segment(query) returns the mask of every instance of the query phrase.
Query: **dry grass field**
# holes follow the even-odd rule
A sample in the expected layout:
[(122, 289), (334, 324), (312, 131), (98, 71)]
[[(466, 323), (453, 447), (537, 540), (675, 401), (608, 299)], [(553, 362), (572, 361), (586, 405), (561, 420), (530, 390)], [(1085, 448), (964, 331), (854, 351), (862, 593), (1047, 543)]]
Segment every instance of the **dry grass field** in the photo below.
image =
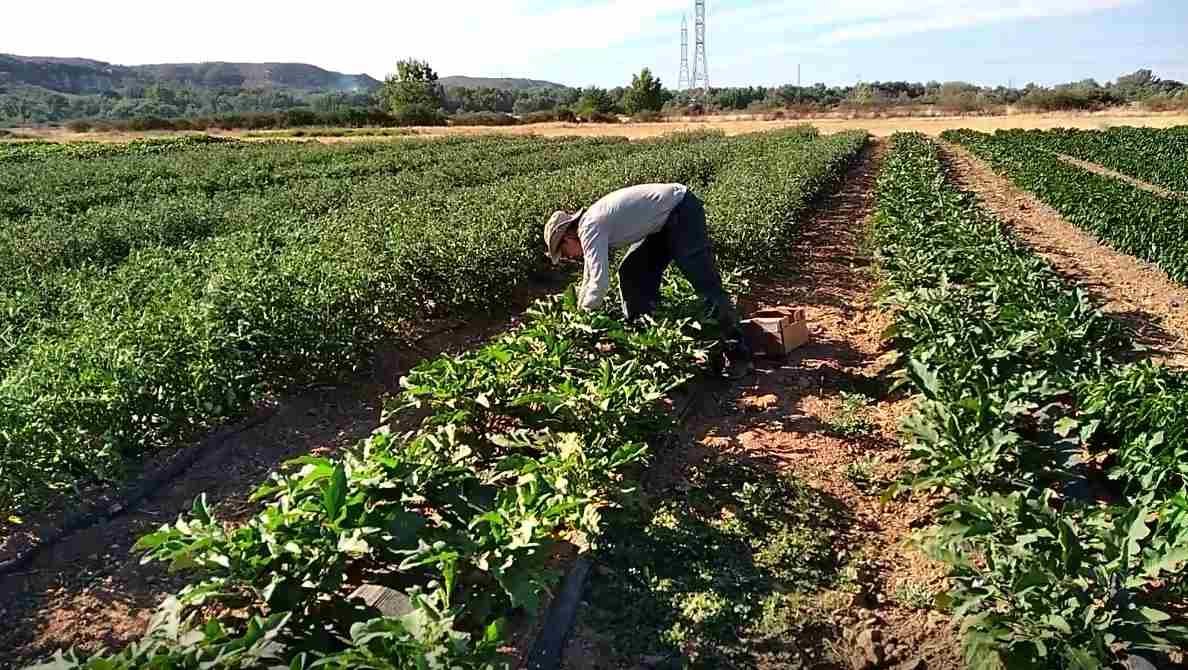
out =
[[(1164, 128), (1188, 124), (1188, 114), (1181, 112), (1133, 112), (1112, 110), (1105, 112), (1081, 113), (1016, 113), (994, 116), (921, 116), (870, 118), (846, 118), (835, 115), (769, 121), (751, 116), (718, 116), (650, 123), (596, 124), (553, 123), (497, 127), (469, 126), (412, 128), (416, 135), (433, 136), (495, 134), (558, 136), (625, 136), (632, 139), (642, 139), (682, 130), (719, 129), (730, 135), (770, 130), (806, 123), (816, 126), (823, 134), (863, 129), (880, 138), (902, 131), (916, 131), (936, 136), (949, 129), (967, 128), (988, 132), (1003, 129), (1042, 129), (1061, 128), (1102, 129), (1114, 126), (1130, 126)], [(27, 129), (19, 131), (21, 136), (59, 141), (125, 141), (145, 137), (162, 137), (184, 134), (170, 131), (73, 133), (64, 129)], [(316, 129), (311, 129), (307, 137), (324, 142), (374, 141), (395, 138), (360, 135), (348, 137), (316, 137)], [(271, 133), (256, 131), (248, 138), (247, 131), (211, 131), (210, 134), (247, 139), (261, 139)], [(285, 137), (285, 131), (275, 131), (278, 137)]]
[(770, 121), (749, 118), (727, 117), (657, 123), (589, 124), (556, 123), (507, 127), (459, 127), (418, 129), (421, 134), (437, 135), (490, 133), (494, 132), (538, 134), (544, 136), (573, 135), (587, 136), (600, 135), (624, 135), (633, 139), (652, 137), (679, 130), (720, 129), (729, 135), (769, 130), (808, 122), (826, 134), (863, 128), (875, 136), (884, 137), (900, 131), (917, 131), (936, 136), (946, 130), (964, 128), (990, 132), (1000, 129), (1044, 129), (1059, 128), (1102, 129), (1119, 125), (1163, 128), (1188, 124), (1188, 113), (1142, 113), (1111, 112), (1107, 113), (1016, 114), (997, 116), (951, 116), (884, 118), (846, 118), (824, 117)]

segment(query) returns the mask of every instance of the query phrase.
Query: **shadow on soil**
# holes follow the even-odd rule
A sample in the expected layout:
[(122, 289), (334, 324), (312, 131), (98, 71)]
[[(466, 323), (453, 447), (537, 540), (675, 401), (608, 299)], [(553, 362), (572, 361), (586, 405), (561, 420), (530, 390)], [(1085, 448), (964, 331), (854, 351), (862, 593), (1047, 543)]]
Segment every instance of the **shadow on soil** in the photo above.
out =
[(778, 464), (737, 455), (713, 453), (695, 444), (696, 453), (681, 456), (694, 459), (680, 479), (656, 495), (610, 518), (606, 543), (598, 553), (580, 626), (599, 649), (591, 651), (606, 664), (597, 667), (721, 668), (795, 667), (807, 663), (818, 667), (830, 657), (825, 641), (839, 635), (827, 612), (850, 598), (845, 589), (844, 562), (838, 561), (833, 544), (854, 521), (848, 509), (838, 501), (778, 470)]

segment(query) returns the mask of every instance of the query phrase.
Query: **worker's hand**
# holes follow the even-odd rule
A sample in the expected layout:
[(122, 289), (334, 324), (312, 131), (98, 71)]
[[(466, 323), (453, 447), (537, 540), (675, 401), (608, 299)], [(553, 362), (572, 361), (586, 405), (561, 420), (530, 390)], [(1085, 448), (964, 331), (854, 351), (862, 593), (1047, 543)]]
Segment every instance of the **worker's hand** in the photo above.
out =
[(608, 354), (614, 351), (615, 347), (614, 343), (608, 342), (601, 342), (596, 345), (596, 349), (601, 353)]

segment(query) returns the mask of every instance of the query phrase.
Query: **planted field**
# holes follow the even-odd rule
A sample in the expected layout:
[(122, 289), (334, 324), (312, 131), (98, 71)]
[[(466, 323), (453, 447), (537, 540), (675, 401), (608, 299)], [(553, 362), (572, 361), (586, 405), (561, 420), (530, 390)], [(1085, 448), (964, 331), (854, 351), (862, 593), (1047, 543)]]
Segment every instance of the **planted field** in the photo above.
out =
[[(142, 642), (108, 658), (63, 656), (60, 667), (194, 667), (217, 659), (220, 667), (253, 667), (280, 662), (289, 667), (480, 667), (502, 662), (507, 614), (534, 611), (556, 581), (556, 559), (565, 546), (586, 549), (602, 540), (602, 511), (623, 501), (647, 459), (650, 442), (672, 423), (663, 400), (706, 361), (706, 331), (688, 316), (701, 312), (686, 283), (673, 282), (662, 320), (632, 330), (605, 314), (578, 314), (572, 294), (539, 302), (520, 327), (467, 355), (428, 361), (403, 378), (403, 391), (388, 408), (392, 422), (413, 413), (420, 427), (408, 433), (383, 430), (342, 456), (301, 458), (260, 487), (254, 496), (264, 507), (245, 521), (227, 524), (200, 498), (187, 516), (141, 539), (137, 547), (147, 558), (193, 574), (190, 584), (165, 602)], [(425, 233), (434, 234), (432, 215), (451, 228), (455, 253), (482, 254), (492, 243), (522, 256), (520, 272), (533, 268), (536, 230), (552, 202), (568, 203), (632, 181), (682, 179), (704, 190), (712, 231), (730, 268), (769, 267), (771, 259), (744, 229), (762, 225), (765, 235), (790, 240), (811, 197), (836, 181), (867, 140), (862, 133), (821, 139), (799, 133), (741, 138), (682, 140), (621, 160), (578, 167), (553, 183), (548, 175), (535, 175), (533, 196), (519, 177), (476, 192), (428, 193), (390, 205), (406, 227), (417, 210)], [(407, 615), (388, 617), (344, 598), (363, 582), (397, 587), (407, 594)], [(472, 264), (469, 276), (491, 283), (500, 280), (482, 258), (452, 257), (455, 264)], [(422, 253), (418, 291), (449, 290), (425, 271), (434, 260)], [(455, 238), (470, 233), (470, 247)], [(493, 283), (479, 289), (507, 291)]]
[[(435, 305), (414, 304), (400, 266), (433, 242), (428, 230), (403, 244), (401, 230), (416, 229), (428, 219), (380, 218), (375, 208), (431, 189), (437, 199), (512, 175), (546, 173), (572, 165), (597, 165), (643, 148), (619, 142), (540, 143), (532, 160), (528, 143), (493, 141), (375, 148), (394, 154), (385, 160), (356, 147), (307, 158), (287, 147), (243, 149), (241, 153), (177, 161), (184, 151), (150, 159), (162, 173), (175, 173), (194, 189), (140, 200), (125, 192), (114, 206), (105, 192), (99, 205), (53, 219), (14, 216), (5, 227), (14, 257), (28, 262), (6, 264), (0, 360), (0, 425), (4, 426), (2, 501), (6, 509), (21, 509), (28, 495), (38, 496), (67, 482), (116, 476), (124, 461), (237, 412), (265, 394), (288, 385), (349, 369), (402, 319), (448, 312), (463, 305), (442, 295)], [(360, 155), (396, 174), (366, 183), (341, 176), (299, 181), (297, 188), (256, 186), (226, 198), (203, 191), (213, 176), (211, 158), (225, 173), (235, 158), (245, 157), (242, 173), (274, 174), (276, 164), (303, 160), (331, 173), (351, 169), (350, 158)], [(535, 262), (522, 236), (520, 252), (506, 246), (469, 256), (506, 269), (489, 295), (474, 297), (473, 286), (457, 285), (475, 307), (496, 303)], [(153, 172), (153, 164), (125, 166), (123, 156), (114, 170), (126, 172), (122, 183), (136, 183), (135, 172)], [(433, 161), (431, 169), (390, 168), (423, 149), (421, 161)], [(431, 275), (431, 260), (425, 259), (415, 271)], [(75, 192), (66, 180), (61, 192)]]
[[(1069, 164), (1060, 155), (1138, 154), (1156, 132), (947, 134), (944, 143), (910, 133), (872, 144), (864, 132), (823, 137), (804, 128), (756, 135), (685, 134), (644, 141), (495, 137), (331, 146), (190, 141), (98, 149), (37, 145), (3, 151), (0, 276), (0, 492), (7, 530), (23, 531), (21, 518), (77, 506), (136, 477), (139, 466), (289, 390), (354, 385), (391, 350), (417, 363), (355, 395), (307, 391), (270, 425), (164, 484), (161, 492), (0, 569), (0, 669), (56, 655), (54, 668), (779, 668), (1180, 668), (1188, 648), (1188, 465), (1188, 375), (1170, 354), (1137, 343), (1188, 341), (1174, 284), (1125, 254), (1151, 261), (1184, 283), (1184, 203)], [(682, 180), (704, 198), (717, 258), (742, 306), (797, 306), (807, 313), (813, 340), (783, 360), (759, 360), (757, 375), (730, 384), (707, 374), (719, 354), (715, 331), (687, 283), (670, 275), (658, 319), (628, 326), (614, 312), (580, 313), (571, 291), (531, 301), (523, 295), (546, 270), (539, 228), (552, 209), (581, 207), (620, 185)], [(467, 323), (515, 304), (532, 306), (510, 324), (469, 331)], [(1110, 169), (1152, 181), (1173, 171), (1114, 163)], [(380, 586), (397, 594), (383, 610), (357, 590)], [(457, 324), (459, 339), (424, 343), (441, 322)], [(317, 405), (356, 402), (348, 412)]]
[[(501, 305), (524, 278), (542, 266), (537, 227), (554, 207), (578, 207), (619, 186), (642, 181), (683, 181), (700, 189), (737, 156), (803, 151), (815, 169), (781, 196), (789, 205), (810, 196), (821, 154), (840, 150), (838, 139), (816, 141), (799, 131), (729, 140), (694, 136), (637, 144), (600, 140), (477, 140), (317, 148), (306, 156), (287, 146), (236, 148), (220, 158), (225, 173), (241, 158), (241, 173), (267, 174), (277, 188), (238, 185), (243, 192), (224, 199), (204, 191), (218, 174), (203, 159), (167, 152), (157, 170), (180, 177), (157, 199), (138, 200), (121, 191), (119, 207), (152, 210), (145, 220), (161, 225), (128, 225), (134, 218), (107, 213), (109, 191), (95, 208), (65, 207), (71, 227), (13, 215), (5, 228), (14, 249), (53, 243), (25, 263), (7, 265), (0, 378), (0, 500), (7, 511), (21, 510), (54, 489), (118, 476), (130, 459), (166, 447), (289, 385), (323, 379), (361, 364), (378, 343), (420, 319)], [(723, 209), (717, 223), (725, 256), (748, 243), (737, 228), (747, 212)], [(361, 180), (300, 177), (306, 172), (349, 173), (357, 167), (366, 175)], [(113, 169), (132, 176), (137, 168), (121, 156)], [(737, 196), (740, 188), (727, 179), (719, 189)], [(292, 179), (280, 177), (296, 162)], [(367, 167), (351, 166), (358, 156)]]
[[(1055, 154), (1039, 150), (1027, 134), (1012, 132), (989, 135), (968, 131), (950, 131), (943, 135), (944, 139), (964, 145), (1010, 179), (1021, 188), (1034, 193), (1044, 202), (1056, 209), (1066, 220), (1086, 230), (1113, 248), (1156, 264), (1173, 279), (1182, 283), (1188, 282), (1188, 240), (1183, 233), (1188, 227), (1188, 200), (1160, 196), (1108, 176), (1099, 175), (1060, 160)], [(1167, 164), (1170, 170), (1176, 170), (1185, 163), (1181, 161)]]
[(1041, 260), (1004, 233), (1001, 223), (983, 212), (969, 196), (946, 185), (936, 144), (921, 135), (896, 135), (880, 183), (876, 243), (896, 316), (894, 337), (902, 358), (904, 380), (923, 397), (905, 424), (913, 470), (903, 485), (913, 491), (950, 491), (931, 542), (937, 555), (953, 565), (948, 605), (964, 617), (966, 661), (977, 667), (1099, 668), (1128, 655), (1157, 657), (1183, 648), (1184, 561), (1188, 558), (1179, 449), (1184, 418), (1172, 416), (1188, 386), (1188, 377), (1147, 363), (1119, 363), (1130, 347), (1117, 323), (1104, 318), (1083, 292), (1063, 283)]
[(1188, 164), (1184, 161), (1188, 153), (1188, 125), (1166, 129), (1116, 127), (1102, 131), (1063, 129), (1048, 131), (1012, 131), (1011, 135), (1016, 135), (1038, 147), (1095, 163), (1122, 173), (1183, 194), (1188, 194)]

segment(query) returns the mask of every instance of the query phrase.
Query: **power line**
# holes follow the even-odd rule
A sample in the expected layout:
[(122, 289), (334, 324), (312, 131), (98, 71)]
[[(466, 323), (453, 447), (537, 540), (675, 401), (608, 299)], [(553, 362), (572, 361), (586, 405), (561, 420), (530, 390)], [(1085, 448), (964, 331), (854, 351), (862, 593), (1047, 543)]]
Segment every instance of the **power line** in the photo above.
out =
[(691, 84), (692, 89), (702, 88), (703, 95), (708, 95), (710, 85), (706, 52), (706, 0), (695, 0), (695, 47), (692, 67)]
[(688, 38), (687, 15), (682, 15), (681, 38), (681, 56), (677, 90), (684, 91), (691, 87), (692, 81), (688, 57)]

